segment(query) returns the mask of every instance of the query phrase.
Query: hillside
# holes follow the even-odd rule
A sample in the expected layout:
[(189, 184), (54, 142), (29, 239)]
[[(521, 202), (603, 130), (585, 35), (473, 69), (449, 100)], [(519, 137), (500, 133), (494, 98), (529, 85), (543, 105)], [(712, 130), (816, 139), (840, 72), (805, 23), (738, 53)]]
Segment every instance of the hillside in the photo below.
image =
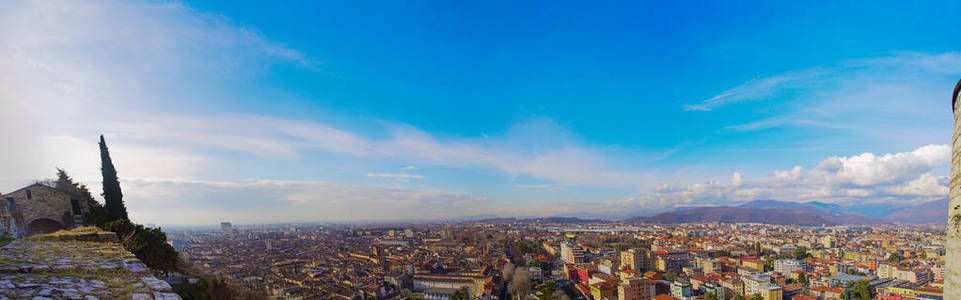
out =
[(948, 199), (946, 199), (932, 201), (913, 207), (906, 208), (885, 217), (884, 220), (891, 222), (910, 224), (938, 224), (947, 223), (948, 215)]
[(610, 221), (599, 219), (586, 219), (574, 217), (543, 217), (541, 218), (493, 218), (476, 220), (471, 222), (476, 222), (496, 224), (526, 223), (562, 224), (575, 224), (598, 223), (604, 223)]
[(830, 204), (819, 202), (795, 202), (771, 200), (756, 200), (737, 206), (740, 207), (758, 209), (766, 208), (787, 209), (795, 209), (818, 213), (840, 214), (849, 213), (845, 210), (836, 204)]
[(812, 225), (832, 225), (839, 224), (825, 218), (822, 214), (799, 209), (759, 208), (731, 207), (721, 206), (723, 207), (703, 207), (664, 213), (649, 217), (637, 217), (626, 220), (630, 222), (665, 223), (704, 222), (746, 223), (789, 224)]
[(836, 224), (882, 224), (887, 222), (884, 220), (864, 215), (844, 208), (836, 204), (825, 203), (821, 202), (798, 202), (767, 200), (757, 200), (740, 205), (740, 207), (757, 209), (770, 208), (796, 210), (800, 210), (819, 215), (830, 222)]

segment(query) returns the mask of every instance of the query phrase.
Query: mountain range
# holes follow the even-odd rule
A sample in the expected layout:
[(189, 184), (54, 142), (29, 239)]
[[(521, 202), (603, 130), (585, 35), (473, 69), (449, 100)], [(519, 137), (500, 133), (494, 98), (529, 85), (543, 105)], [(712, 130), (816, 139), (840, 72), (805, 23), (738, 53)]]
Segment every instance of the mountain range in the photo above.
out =
[(885, 220), (891, 222), (911, 224), (946, 224), (948, 219), (948, 206), (949, 202), (947, 198), (929, 202), (907, 209), (903, 209), (893, 213), (883, 218)]
[(648, 217), (638, 217), (627, 219), (628, 222), (663, 223), (712, 222), (733, 223), (755, 223), (811, 225), (836, 224), (820, 214), (800, 209), (766, 208), (753, 208), (721, 206), (719, 207), (702, 207), (680, 210), (673, 212), (663, 213)]
[(478, 215), (459, 217), (448, 221), (467, 222), (477, 221), (493, 223), (563, 223), (570, 224), (616, 222), (670, 223), (701, 222), (788, 224), (803, 225), (866, 225), (889, 224), (945, 224), (947, 220), (948, 199), (944, 198), (914, 206), (883, 205), (877, 204), (842, 206), (837, 204), (814, 201), (810, 202), (797, 202), (770, 200), (757, 200), (734, 206), (689, 207), (641, 212), (608, 214), (600, 213), (568, 213), (545, 217), (500, 217), (496, 215)]
[(902, 223), (910, 224), (941, 223), (947, 223), (947, 199), (942, 199), (925, 203), (915, 206), (899, 208), (893, 207), (891, 213), (881, 218), (861, 214), (840, 205), (820, 202), (793, 202), (770, 200), (759, 200), (750, 202), (737, 206), (726, 206), (687, 208), (658, 214), (651, 216), (641, 216), (625, 219), (628, 222), (665, 223), (700, 222), (751, 223), (814, 225), (831, 225), (854, 224), (864, 225)]

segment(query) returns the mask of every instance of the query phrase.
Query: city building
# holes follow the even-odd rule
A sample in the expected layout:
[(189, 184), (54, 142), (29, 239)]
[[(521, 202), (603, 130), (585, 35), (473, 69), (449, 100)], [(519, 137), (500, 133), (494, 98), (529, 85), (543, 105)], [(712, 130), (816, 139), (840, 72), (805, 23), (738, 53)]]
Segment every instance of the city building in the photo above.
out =
[(780, 273), (784, 275), (789, 275), (793, 272), (799, 270), (807, 272), (811, 271), (807, 264), (804, 260), (792, 259), (778, 259), (773, 262), (773, 271)]
[(697, 299), (694, 295), (693, 290), (690, 283), (683, 281), (674, 281), (671, 285), (671, 296), (682, 300)]
[(652, 266), (651, 252), (649, 250), (634, 248), (621, 252), (620, 256), (622, 269), (627, 269), (637, 271), (639, 272), (653, 269)]
[(655, 288), (652, 280), (647, 278), (630, 278), (622, 280), (622, 282), (618, 287), (618, 300), (649, 300), (655, 296)]
[(783, 288), (779, 286), (770, 284), (765, 284), (767, 285), (762, 285), (758, 287), (758, 294), (760, 294), (764, 300), (783, 300)]
[(575, 264), (584, 263), (584, 255), (583, 251), (580, 247), (569, 241), (564, 241), (566, 242), (561, 243), (561, 247), (562, 259), (566, 262)]

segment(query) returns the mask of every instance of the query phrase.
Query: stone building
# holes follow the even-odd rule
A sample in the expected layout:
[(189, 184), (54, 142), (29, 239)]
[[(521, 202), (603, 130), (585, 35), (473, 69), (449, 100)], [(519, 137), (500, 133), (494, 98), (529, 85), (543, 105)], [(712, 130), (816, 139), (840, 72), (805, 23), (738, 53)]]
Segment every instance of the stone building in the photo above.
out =
[(949, 218), (947, 232), (948, 237), (947, 246), (947, 258), (944, 277), (945, 281), (944, 292), (945, 299), (961, 299), (961, 239), (959, 239), (959, 230), (961, 230), (961, 144), (959, 144), (959, 137), (961, 137), (961, 114), (959, 114), (959, 105), (961, 105), (961, 80), (955, 87), (952, 96), (952, 107), (954, 114), (954, 127), (952, 139), (951, 164), (951, 169), (948, 214)]
[(46, 233), (83, 225), (89, 209), (84, 201), (67, 193), (40, 183), (37, 183), (12, 192), (0, 195), (0, 221), (0, 235), (19, 237), (40, 233)]

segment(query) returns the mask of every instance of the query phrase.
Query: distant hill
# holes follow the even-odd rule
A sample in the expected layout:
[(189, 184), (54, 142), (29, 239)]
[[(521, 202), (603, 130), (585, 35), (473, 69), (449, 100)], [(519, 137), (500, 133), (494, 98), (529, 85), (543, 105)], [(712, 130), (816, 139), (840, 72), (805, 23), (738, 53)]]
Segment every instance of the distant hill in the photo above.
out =
[(664, 213), (649, 217), (637, 217), (626, 220), (630, 222), (665, 223), (706, 222), (740, 223), (752, 223), (812, 225), (834, 225), (839, 224), (824, 218), (821, 214), (801, 209), (761, 208), (729, 207), (722, 206), (720, 207), (700, 207)]
[(457, 217), (450, 220), (453, 221), (471, 221), (476, 220), (491, 219), (495, 219), (500, 217), (498, 215), (490, 214), (480, 214), (478, 215), (472, 215)]
[(848, 210), (857, 212), (861, 214), (877, 218), (883, 218), (902, 210), (913, 206), (902, 203), (895, 202), (893, 203), (873, 203), (853, 204), (847, 207)]
[(898, 211), (885, 217), (884, 220), (891, 222), (910, 224), (938, 224), (947, 223), (948, 215), (948, 208), (949, 202), (947, 198), (928, 202), (912, 207), (905, 208)]
[(609, 222), (611, 221), (599, 219), (585, 219), (574, 217), (548, 217), (544, 218), (527, 219), (534, 222), (543, 223), (602, 223)]
[(757, 200), (737, 206), (727, 206), (688, 208), (663, 213), (648, 217), (640, 216), (624, 220), (628, 222), (670, 223), (694, 222), (755, 223), (780, 224), (813, 225), (869, 224), (878, 224), (887, 223), (888, 221), (851, 212), (838, 205), (820, 202), (808, 202), (804, 203), (772, 200)]
[(836, 204), (826, 203), (814, 201), (812, 202), (797, 202), (770, 200), (756, 200), (739, 206), (739, 207), (759, 209), (766, 208), (771, 208), (795, 210), (801, 210), (817, 214), (834, 224), (881, 224), (886, 222), (884, 220), (860, 214), (844, 208)]
[(522, 223), (543, 223), (547, 224), (551, 223), (558, 224), (573, 224), (596, 223), (605, 223), (611, 221), (600, 219), (585, 219), (573, 217), (537, 217), (533, 218), (498, 218), (478, 219), (471, 222), (479, 222), (497, 224)]

